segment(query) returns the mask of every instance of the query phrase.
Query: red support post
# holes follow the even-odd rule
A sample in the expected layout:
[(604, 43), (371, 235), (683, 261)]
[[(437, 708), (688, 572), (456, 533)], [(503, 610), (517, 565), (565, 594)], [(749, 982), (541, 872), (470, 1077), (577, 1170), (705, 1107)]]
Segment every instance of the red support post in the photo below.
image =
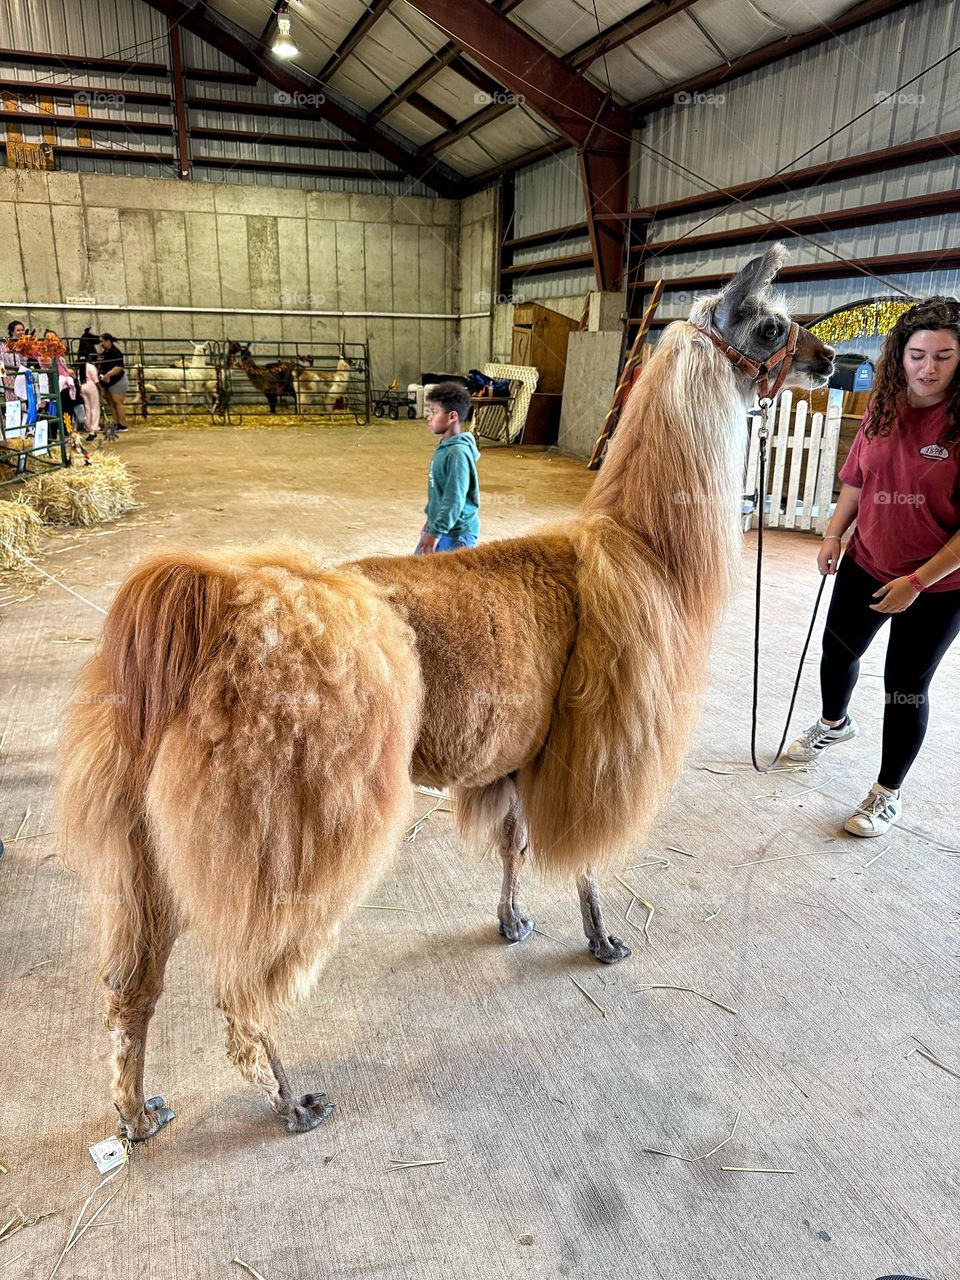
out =
[[(628, 207), (628, 178), (630, 147), (630, 123), (625, 113), (602, 91), (484, 0), (407, 0), (451, 39), (461, 44), (472, 59), (506, 86), (514, 97), (577, 148), (597, 285), (603, 291), (620, 288), (624, 262), (625, 223), (616, 216)], [(430, 151), (443, 149), (433, 144)]]
[(578, 161), (586, 208), (588, 228), (598, 289), (602, 291), (614, 291), (621, 287), (625, 255), (626, 221), (612, 217), (629, 206), (629, 143), (625, 150), (613, 152), (594, 150), (579, 151)]

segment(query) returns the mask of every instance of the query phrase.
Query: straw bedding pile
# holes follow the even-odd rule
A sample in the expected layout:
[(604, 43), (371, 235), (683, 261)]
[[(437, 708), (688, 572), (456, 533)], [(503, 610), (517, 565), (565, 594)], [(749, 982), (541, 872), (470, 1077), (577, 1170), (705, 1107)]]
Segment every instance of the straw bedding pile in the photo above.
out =
[(136, 506), (131, 478), (124, 464), (112, 455), (101, 455), (94, 458), (89, 466), (75, 466), (31, 479), (18, 496), (18, 503), (27, 504), (45, 524), (87, 527), (114, 519), (127, 513)]
[(19, 502), (0, 500), (0, 569), (21, 569), (23, 562), (19, 556), (32, 556), (39, 549), (42, 526), (42, 521), (33, 509)]
[[(300, 414), (279, 412), (273, 416), (266, 412), (252, 411), (246, 406), (239, 410), (233, 410), (227, 424), (213, 423), (209, 416), (196, 414), (180, 417), (173, 414), (151, 412), (147, 419), (132, 419), (136, 431), (164, 429), (191, 430), (250, 431), (255, 430), (324, 427), (369, 425), (380, 420), (364, 418), (358, 425), (352, 410), (340, 410), (327, 414)], [(393, 425), (389, 419), (384, 419), (385, 425)]]

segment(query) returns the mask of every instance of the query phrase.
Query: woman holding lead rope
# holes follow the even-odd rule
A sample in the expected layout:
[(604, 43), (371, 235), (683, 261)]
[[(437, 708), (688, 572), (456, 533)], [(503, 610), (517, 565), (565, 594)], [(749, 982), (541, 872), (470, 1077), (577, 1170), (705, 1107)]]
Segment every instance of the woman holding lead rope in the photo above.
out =
[[(902, 815), (901, 787), (922, 745), (929, 718), (928, 688), (938, 666), (960, 629), (960, 302), (934, 297), (916, 304), (902, 315), (884, 343), (870, 405), (839, 476), (843, 486), (816, 560), (821, 574), (837, 574), (824, 632), (821, 665), (822, 716), (787, 749), (790, 760), (809, 762), (827, 749), (858, 736), (859, 727), (847, 708), (859, 675), (859, 660), (887, 618), (891, 623), (884, 672), (886, 698), (878, 779), (844, 826), (853, 835), (872, 837), (885, 833)], [(857, 524), (841, 558), (841, 538), (855, 520)]]

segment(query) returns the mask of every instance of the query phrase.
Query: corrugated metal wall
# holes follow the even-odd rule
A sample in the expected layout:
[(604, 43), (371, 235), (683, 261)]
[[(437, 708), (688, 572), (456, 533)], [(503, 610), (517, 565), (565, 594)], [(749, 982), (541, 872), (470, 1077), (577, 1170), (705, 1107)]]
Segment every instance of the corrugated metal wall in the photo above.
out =
[[(714, 184), (724, 187), (785, 168), (805, 167), (960, 128), (960, 100), (956, 59), (946, 62), (903, 91), (901, 102), (877, 104), (878, 96), (888, 94), (960, 42), (960, 7), (952, 0), (922, 0), (837, 38), (706, 92), (685, 105), (672, 106), (650, 116), (637, 139), (678, 158), (689, 169), (709, 180), (704, 184), (642, 149), (631, 190), (638, 206), (648, 207), (689, 196)], [(815, 144), (870, 107), (865, 117), (813, 150)]]
[[(700, 98), (656, 112), (638, 132), (631, 192), (632, 206), (653, 207), (719, 186), (728, 186), (766, 176), (780, 168), (800, 168), (960, 129), (960, 59), (952, 59), (903, 90), (893, 104), (877, 102), (960, 42), (960, 6), (952, 0), (921, 0), (855, 31), (707, 92)], [(659, 242), (748, 225), (769, 218), (792, 218), (960, 188), (960, 160), (945, 147), (943, 160), (811, 186), (808, 190), (750, 200), (754, 213), (737, 204), (660, 220), (650, 228), (650, 239)], [(793, 264), (830, 260), (822, 245), (843, 256), (859, 258), (953, 247), (960, 241), (960, 213), (810, 235), (811, 243), (787, 235)], [(516, 174), (516, 236), (562, 227), (585, 217), (574, 152), (567, 152), (532, 165)], [(646, 267), (647, 279), (732, 271), (762, 246), (745, 245), (706, 251), (665, 253)], [(797, 311), (818, 314), (846, 300), (888, 292), (887, 283), (866, 277), (793, 285), (784, 291)], [(514, 289), (527, 297), (574, 296), (593, 286), (589, 270), (514, 280)], [(900, 287), (925, 292), (956, 293), (959, 278), (954, 271), (893, 279)], [(534, 262), (587, 250), (586, 238), (516, 250), (515, 262)], [(677, 292), (664, 295), (661, 316), (686, 315), (688, 296)], [(864, 118), (811, 151), (815, 144), (864, 111)], [(689, 172), (684, 172), (665, 157), (676, 157)]]
[[(568, 271), (513, 279), (508, 294), (518, 302), (529, 301), (538, 301), (546, 303), (549, 299), (559, 297), (582, 298), (586, 293), (596, 289), (596, 281), (592, 268), (587, 267), (584, 271)], [(554, 251), (558, 253), (566, 245)]]
[[(950, 0), (923, 0), (849, 34), (710, 91), (703, 101), (674, 106), (652, 115), (636, 136), (640, 145), (632, 192), (634, 204), (649, 208), (709, 189), (709, 183), (727, 187), (783, 169), (802, 168), (960, 129), (960, 69), (950, 60), (899, 92), (895, 102), (877, 102), (960, 42), (960, 7)], [(943, 160), (819, 184), (805, 190), (748, 200), (754, 212), (739, 204), (662, 219), (651, 226), (649, 238), (656, 243), (750, 225), (768, 218), (784, 220), (960, 188), (960, 160), (945, 147)], [(792, 265), (830, 260), (831, 253), (858, 259), (955, 247), (960, 239), (960, 214), (947, 214), (838, 231), (813, 232), (806, 241), (787, 235)], [(782, 289), (792, 309), (817, 315), (847, 301), (888, 293), (893, 285), (912, 293), (957, 293), (960, 272), (945, 271), (883, 278), (855, 277), (787, 285)], [(764, 246), (750, 244), (704, 250), (664, 252), (646, 266), (647, 279), (730, 272)], [(667, 292), (659, 310), (663, 318), (686, 315), (691, 295)], [(708, 180), (702, 183), (652, 154), (645, 144), (681, 159), (688, 169)], [(865, 111), (864, 118), (846, 129), (840, 127)], [(840, 128), (838, 135), (822, 145), (813, 145)]]
[[(98, 5), (85, 5), (74, 0), (47, 0), (42, 5), (21, 0), (0, 0), (0, 29), (3, 33), (3, 44), (11, 48), (101, 58), (123, 58), (145, 62), (166, 62), (166, 26), (160, 14), (146, 5), (126, 0), (104, 0)], [(104, 90), (86, 104), (91, 119), (105, 119), (122, 114), (150, 124), (167, 124), (172, 112), (158, 106), (123, 104), (124, 92), (143, 91), (151, 93), (166, 92), (168, 81), (151, 77), (109, 75), (99, 72), (95, 75), (66, 68), (3, 66), (0, 72), (5, 80), (24, 81), (25, 89), (19, 100), (23, 110), (34, 110), (42, 85), (32, 88), (37, 80), (53, 85), (74, 85)], [(65, 171), (120, 173), (153, 177), (171, 176), (170, 166), (136, 160), (137, 152), (164, 149), (171, 142), (154, 134), (95, 135), (91, 151), (106, 149), (130, 153), (129, 162), (59, 156), (56, 166)], [(42, 141), (41, 127), (26, 123), (18, 126), (25, 142)], [(54, 98), (56, 113), (74, 114), (73, 99)], [(57, 129), (62, 144), (77, 147), (76, 130)], [(17, 95), (8, 89), (3, 96), (12, 101)]]
[[(372, 152), (270, 144), (270, 133), (293, 134), (311, 139), (346, 140), (346, 135), (306, 111), (303, 119), (257, 115), (255, 103), (275, 104), (277, 91), (261, 81), (255, 87), (190, 82), (191, 97), (224, 99), (252, 105), (249, 113), (192, 110), (189, 120), (198, 127), (250, 131), (263, 134), (263, 141), (192, 140), (191, 147), (195, 179), (230, 184), (290, 187), (369, 194), (436, 195), (432, 189), (410, 179), (386, 182), (371, 172), (370, 177), (266, 172), (203, 166), (203, 154), (297, 165), (330, 165), (377, 170), (394, 168), (388, 161)], [(102, 0), (88, 5), (79, 0), (0, 0), (1, 43), (19, 49), (103, 58), (128, 58), (135, 61), (168, 63), (167, 29), (164, 17), (141, 0)], [(124, 95), (133, 92), (170, 93), (170, 77), (118, 76), (65, 69), (1, 65), (0, 77), (23, 82), (22, 109), (34, 109), (41, 80), (53, 85), (91, 85), (106, 92), (103, 101), (95, 97), (88, 103), (91, 118), (116, 118), (172, 126), (172, 107), (125, 102)], [(173, 136), (132, 132), (121, 134), (94, 134), (90, 158), (59, 155), (56, 166), (64, 171), (94, 172), (170, 178), (174, 165), (137, 160), (137, 152), (173, 149)], [(187, 32), (182, 37), (184, 66), (234, 71), (240, 68), (217, 50)], [(41, 127), (28, 123), (20, 126), (24, 141), (41, 141)], [(76, 130), (57, 129), (62, 145), (77, 147)], [(71, 99), (55, 99), (56, 112), (73, 114)], [(96, 156), (97, 150), (128, 153), (122, 161)]]
[[(585, 217), (585, 208), (576, 155), (571, 150), (546, 159), (518, 171), (516, 175), (514, 225), (507, 238), (517, 238), (582, 222)], [(581, 270), (542, 274), (514, 281), (511, 292), (519, 300), (544, 300), (560, 297), (581, 297), (596, 286), (592, 269), (588, 266)], [(516, 266), (590, 251), (589, 239), (585, 235), (578, 238), (515, 249), (513, 261)]]
[[(3, 44), (10, 48), (104, 58), (128, 57), (132, 60), (166, 62), (166, 23), (160, 13), (145, 4), (128, 0), (100, 0), (95, 4), (85, 4), (79, 0), (0, 0), (0, 27), (3, 33)], [(68, 80), (72, 77), (65, 73), (62, 80)]]
[[(263, 140), (256, 143), (229, 141), (193, 143), (193, 163), (200, 177), (214, 181), (340, 191), (367, 194), (403, 193), (408, 195), (431, 196), (437, 193), (413, 179), (404, 179), (402, 183), (387, 183), (373, 174), (368, 178), (351, 175), (342, 177), (298, 174), (256, 173), (245, 169), (232, 171), (202, 166), (203, 153), (233, 158), (252, 159), (291, 164), (341, 165), (352, 168), (365, 166), (375, 170), (393, 168), (390, 162), (375, 153), (352, 148), (348, 150), (310, 148), (301, 152), (293, 146), (269, 144), (269, 132), (299, 135), (311, 139), (349, 140), (347, 135), (327, 122), (308, 118), (267, 118), (256, 114), (253, 108), (259, 102), (272, 105), (285, 102), (285, 95), (261, 81), (254, 87), (226, 85), (207, 85), (196, 88), (190, 96), (218, 98), (252, 105), (250, 114), (210, 110), (192, 110), (191, 123), (200, 127), (262, 132)], [(234, 70), (235, 63), (192, 34), (186, 32), (183, 42), (184, 65), (214, 70)]]
[(580, 222), (585, 218), (585, 209), (576, 155), (572, 150), (545, 159), (518, 171), (515, 183), (515, 223), (513, 236), (520, 237)]

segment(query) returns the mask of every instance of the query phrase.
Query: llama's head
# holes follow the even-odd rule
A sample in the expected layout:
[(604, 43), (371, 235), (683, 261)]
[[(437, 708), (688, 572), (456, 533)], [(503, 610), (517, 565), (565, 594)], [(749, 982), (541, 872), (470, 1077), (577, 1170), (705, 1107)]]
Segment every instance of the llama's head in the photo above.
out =
[[(788, 336), (791, 318), (781, 298), (769, 289), (786, 256), (783, 243), (775, 243), (762, 255), (751, 260), (732, 278), (719, 294), (698, 299), (688, 317), (691, 322), (714, 330), (728, 345), (761, 365), (781, 350)], [(833, 372), (835, 352), (801, 326), (799, 330), (796, 351), (784, 385), (806, 389), (825, 386)], [(747, 395), (752, 393), (749, 375), (743, 374), (744, 390)]]
[(193, 346), (194, 350), (193, 353), (195, 357), (201, 356), (206, 357), (211, 353), (212, 345), (209, 341), (201, 343), (194, 343)]

